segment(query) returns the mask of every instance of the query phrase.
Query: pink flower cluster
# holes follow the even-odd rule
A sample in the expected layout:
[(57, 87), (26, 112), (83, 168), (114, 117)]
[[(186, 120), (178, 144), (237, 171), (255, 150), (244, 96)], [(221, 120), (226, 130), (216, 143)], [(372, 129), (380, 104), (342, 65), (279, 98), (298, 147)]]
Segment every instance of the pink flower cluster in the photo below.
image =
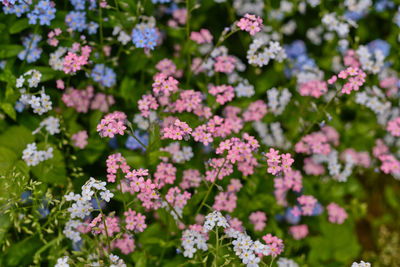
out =
[(141, 112), (141, 115), (146, 118), (149, 116), (151, 108), (153, 110), (157, 110), (159, 106), (156, 99), (151, 95), (149, 94), (144, 94), (142, 97), (142, 99), (138, 101), (138, 107)]
[(173, 184), (176, 178), (176, 171), (177, 169), (170, 163), (166, 163), (162, 162), (157, 166), (157, 170), (154, 174), (154, 181), (157, 186), (158, 189), (161, 189), (166, 184)]
[(299, 240), (304, 238), (307, 236), (309, 232), (308, 227), (306, 224), (302, 224), (302, 225), (291, 226), (289, 229), (289, 233), (292, 235), (295, 240)]
[(183, 71), (181, 70), (177, 70), (176, 66), (172, 60), (165, 58), (157, 63), (156, 68), (158, 70), (162, 73), (167, 76), (181, 77), (183, 73)]
[(87, 144), (88, 143), (87, 140), (88, 137), (87, 132), (86, 130), (82, 130), (71, 136), (71, 140), (74, 141), (74, 146), (79, 147), (81, 149), (83, 149)]
[(118, 134), (123, 135), (126, 128), (125, 124), (126, 118), (126, 114), (122, 112), (118, 111), (114, 111), (113, 113), (110, 113), (105, 116), (97, 126), (97, 132), (99, 132), (101, 137), (107, 137), (113, 138), (113, 137)]
[(243, 126), (240, 118), (236, 116), (236, 113), (231, 113), (232, 109), (225, 109), (227, 114), (227, 118), (225, 119), (221, 117), (217, 116), (212, 117), (207, 123), (196, 127), (192, 134), (193, 137), (196, 142), (200, 142), (207, 146), (208, 144), (213, 142), (213, 137), (220, 137), (224, 138), (233, 132), (238, 133)]
[(274, 180), (274, 186), (275, 190), (274, 193), (277, 200), (277, 204), (284, 206), (288, 205), (287, 204), (286, 197), (287, 191), (292, 190), (296, 192), (300, 192), (302, 188), (302, 176), (299, 170), (293, 170), (288, 172), (284, 173), (284, 177), (276, 177)]
[(324, 81), (313, 80), (301, 85), (300, 90), (300, 94), (303, 96), (308, 96), (310, 95), (316, 98), (318, 98), (324, 94), (328, 91), (327, 85), (328, 84)]
[(52, 46), (57, 47), (59, 41), (55, 37), (59, 36), (62, 32), (63, 31), (59, 28), (56, 28), (56, 30), (55, 28), (53, 32), (53, 30), (48, 33), (48, 44)]
[(250, 35), (254, 35), (255, 33), (260, 32), (262, 27), (263, 27), (263, 20), (258, 16), (248, 14), (244, 14), (246, 15), (238, 21), (240, 22), (237, 22), (237, 26), (243, 31), (246, 31), (250, 33)]
[(250, 221), (254, 226), (254, 229), (257, 231), (263, 231), (266, 225), (267, 217), (265, 213), (261, 211), (251, 212), (249, 219)]
[(208, 166), (209, 168), (206, 172), (206, 180), (210, 182), (214, 182), (217, 177), (220, 181), (221, 180), (226, 176), (230, 175), (233, 171), (233, 165), (229, 163), (229, 162), (222, 158), (212, 158), (209, 162)]
[(189, 136), (192, 132), (192, 128), (190, 128), (186, 122), (183, 122), (178, 119), (176, 119), (173, 125), (170, 125), (170, 126), (163, 129), (163, 134), (162, 139), (166, 139), (168, 138), (174, 140), (181, 140), (185, 137)]
[(190, 199), (191, 195), (192, 194), (186, 191), (181, 192), (181, 188), (180, 190), (179, 187), (176, 186), (169, 189), (167, 195), (166, 194), (166, 199), (171, 205), (171, 206), (175, 208), (176, 207), (182, 210), (187, 203), (187, 201)]
[(63, 71), (67, 74), (72, 73), (76, 73), (76, 71), (80, 70), (82, 66), (88, 64), (88, 60), (91, 50), (91, 49), (88, 45), (81, 47), (80, 52), (81, 55), (79, 57), (77, 53), (75, 53), (79, 51), (80, 44), (74, 42), (73, 49), (74, 52), (68, 52), (64, 59), (63, 64)]
[(304, 164), (303, 169), (307, 175), (314, 175), (316, 176), (324, 174), (325, 170), (324, 166), (321, 164), (317, 163), (311, 158), (305, 158), (304, 160)]
[(129, 210), (124, 212), (126, 226), (125, 228), (130, 231), (143, 232), (145, 228), (146, 230), (147, 225), (145, 223), (145, 216), (140, 213), (138, 213), (135, 211), (131, 210), (131, 208), (129, 208)]
[(357, 91), (359, 90), (360, 86), (361, 86), (365, 83), (365, 79), (366, 75), (364, 71), (358, 67), (354, 68), (353, 67), (349, 67), (345, 70), (340, 71), (339, 75), (338, 76), (334, 75), (328, 80), (328, 84), (332, 84), (336, 82), (337, 78), (342, 78), (340, 79), (346, 80), (348, 77), (348, 81), (343, 85), (341, 92), (344, 94), (350, 94), (352, 90)]
[(112, 95), (108, 95), (108, 96), (103, 93), (98, 93), (94, 94), (94, 90), (93, 86), (89, 86), (84, 90), (80, 90), (69, 87), (65, 92), (62, 97), (63, 102), (65, 103), (67, 107), (72, 107), (78, 112), (87, 113), (89, 109), (95, 110), (99, 110), (103, 112), (108, 112), (110, 106), (115, 103), (114, 99)]
[(247, 109), (243, 114), (244, 121), (248, 122), (249, 121), (260, 121), (267, 113), (267, 105), (261, 100), (257, 100), (249, 105)]
[(397, 117), (395, 120), (391, 121), (389, 121), (387, 127), (387, 131), (389, 131), (393, 136), (400, 137), (400, 117)]
[(370, 166), (371, 162), (371, 160), (368, 152), (366, 151), (357, 152), (352, 148), (348, 148), (342, 152), (340, 157), (341, 157), (342, 160), (345, 161), (347, 156), (350, 156), (352, 159), (355, 165), (361, 166), (365, 168), (367, 168)]
[(178, 81), (174, 78), (163, 73), (157, 73), (153, 78), (154, 82), (152, 85), (154, 94), (157, 96), (162, 95), (168, 96), (172, 93), (177, 91), (178, 89)]
[(237, 198), (236, 193), (241, 189), (242, 185), (238, 179), (231, 179), (230, 184), (227, 191), (225, 192), (221, 192), (215, 197), (215, 201), (213, 207), (215, 209), (219, 211), (223, 210), (229, 212), (234, 212), (232, 211), (236, 208), (236, 204)]
[(114, 183), (118, 169), (122, 169), (120, 170), (125, 174), (129, 173), (130, 168), (127, 164), (125, 158), (119, 153), (115, 153), (117, 154), (110, 154), (106, 161), (107, 169), (107, 181), (110, 182)]
[(228, 102), (232, 101), (235, 95), (234, 93), (234, 89), (232, 86), (228, 85), (223, 85), (217, 86), (211, 85), (209, 92), (210, 94), (216, 96), (216, 102), (222, 105)]
[(346, 51), (346, 54), (344, 58), (344, 65), (347, 67), (351, 67), (356, 68), (360, 67), (360, 63), (357, 58), (357, 55), (355, 51), (351, 49), (350, 49)]
[[(185, 111), (187, 112), (198, 111), (202, 109), (202, 105), (201, 104), (202, 100), (202, 96), (201, 93), (193, 90), (183, 90), (180, 94), (178, 99), (177, 99), (173, 105), (172, 111), (175, 112), (181, 113)], [(208, 107), (209, 112), (207, 112), (211, 114), (211, 112), (209, 108)]]
[(262, 238), (266, 243), (269, 247), (271, 251), (271, 256), (274, 257), (275, 257), (281, 254), (282, 253), (284, 248), (283, 241), (275, 236), (270, 235), (272, 234), (268, 234), (262, 237)]
[(173, 28), (178, 27), (178, 24), (183, 25), (186, 23), (187, 17), (187, 10), (184, 8), (180, 8), (182, 9), (175, 9), (172, 14), (173, 15), (173, 19), (168, 20), (168, 26), (173, 27)]
[(246, 176), (253, 174), (254, 168), (258, 164), (252, 153), (259, 147), (259, 142), (253, 137), (244, 132), (243, 136), (243, 140), (236, 137), (233, 137), (224, 141), (220, 143), (216, 151), (216, 154), (223, 154), (226, 149), (227, 153), (226, 159), (230, 161), (233, 164), (237, 163), (238, 170), (242, 172)]
[(333, 223), (342, 224), (348, 216), (345, 210), (335, 203), (331, 202), (327, 207), (327, 209), (329, 216), (329, 221)]
[(331, 151), (331, 146), (329, 142), (333, 143), (336, 147), (339, 143), (339, 136), (335, 129), (328, 126), (326, 126), (321, 129), (321, 131), (312, 133), (305, 136), (295, 145), (295, 151), (298, 153), (304, 153), (309, 155), (312, 154), (319, 154), (328, 155)]
[(276, 175), (280, 172), (282, 171), (285, 173), (287, 173), (291, 171), (291, 165), (292, 165), (294, 161), (289, 153), (279, 155), (279, 150), (276, 150), (272, 148), (270, 148), (269, 152), (264, 155), (269, 159), (267, 159), (268, 167), (267, 172), (273, 174), (271, 175)]
[(297, 200), (301, 206), (302, 215), (307, 216), (311, 216), (312, 214), (316, 204), (317, 204), (317, 199), (310, 195), (303, 195), (299, 197), (298, 196)]
[(233, 72), (235, 68), (235, 64), (236, 60), (235, 57), (228, 55), (220, 55), (222, 56), (217, 56), (215, 59), (214, 68), (215, 72), (220, 72), (224, 73), (229, 74)]
[(379, 84), (381, 88), (383, 88), (387, 89), (386, 94), (389, 97), (393, 97), (397, 96), (398, 92), (398, 78), (396, 77), (388, 77), (383, 79), (382, 79)]
[(112, 248), (115, 247), (119, 248), (123, 254), (127, 255), (133, 252), (135, 249), (136, 248), (134, 240), (130, 234), (124, 233), (123, 238), (116, 239), (116, 240), (112, 242), (111, 246)]
[(154, 208), (154, 210), (158, 209), (161, 205), (160, 201), (160, 197), (156, 191), (157, 185), (152, 182), (150, 178), (146, 179), (143, 178), (149, 175), (148, 169), (140, 169), (136, 170), (134, 169), (128, 172), (125, 176), (129, 181), (129, 186), (123, 185), (122, 190), (126, 192), (127, 191), (132, 194), (139, 193), (137, 196), (142, 203), (142, 206), (148, 209)]
[(213, 39), (213, 37), (209, 30), (207, 29), (202, 29), (198, 32), (191, 32), (190, 39), (194, 41), (198, 44), (209, 43), (211, 43)]
[(204, 178), (197, 169), (188, 169), (183, 171), (183, 175), (182, 180), (179, 185), (182, 189), (195, 188), (199, 187), (201, 182)]
[(400, 175), (400, 161), (397, 160), (393, 155), (389, 153), (389, 148), (385, 145), (381, 139), (377, 139), (376, 141), (376, 145), (373, 149), (373, 153), (374, 157), (378, 158), (382, 163), (383, 164), (379, 167), (385, 174)]

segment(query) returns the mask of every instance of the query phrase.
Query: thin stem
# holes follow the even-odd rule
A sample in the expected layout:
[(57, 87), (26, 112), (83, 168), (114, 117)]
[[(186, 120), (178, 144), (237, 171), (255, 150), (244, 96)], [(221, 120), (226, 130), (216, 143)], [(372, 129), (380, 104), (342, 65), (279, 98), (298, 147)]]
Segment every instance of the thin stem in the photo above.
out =
[(275, 258), (276, 257), (272, 257), (271, 263), (270, 263), (269, 267), (272, 267), (273, 262)]
[(122, 184), (120, 176), (120, 173), (117, 173), (117, 178), (121, 193), (122, 197), (123, 207), (124, 205), (124, 211), (128, 210), (127, 209), (125, 198), (124, 193), (122, 189)]
[(312, 128), (318, 121), (322, 113), (324, 113), (328, 107), (338, 95), (341, 91), (341, 89), (338, 89), (333, 97), (326, 103), (324, 107), (320, 110), (315, 118), (312, 123), (306, 130), (302, 136), (303, 136), (307, 135)]
[[(106, 235), (108, 249), (111, 250), (110, 240), (109, 238), (108, 231), (104, 215), (99, 201), (96, 193), (95, 192), (95, 197), (101, 214), (104, 227)], [(105, 254), (109, 254), (107, 253), (106, 253), (107, 251), (105, 250)]]
[(218, 261), (219, 245), (219, 239), (218, 230), (218, 226), (215, 231), (216, 233), (216, 246), (215, 261), (215, 266), (218, 267)]
[[(206, 62), (210, 55), (211, 55), (212, 51), (218, 47), (226, 40), (232, 35), (240, 30), (238, 29), (236, 29), (232, 31), (225, 35), (224, 34), (223, 32), (219, 39), (219, 40), (215, 46), (209, 51), (202, 62), (202, 63)], [(195, 72), (200, 68), (202, 64), (200, 64), (192, 71)]]
[(199, 207), (196, 212), (194, 216), (194, 219), (200, 211), (201, 209), (204, 205), (211, 191), (215, 184), (217, 179), (220, 172), (224, 166), (226, 161), (226, 158), (225, 158), (223, 163), (219, 169), (214, 180), (214, 181), (209, 188), (207, 192), (205, 197), (203, 199), (200, 206)]
[(147, 152), (147, 146), (136, 137), (135, 135), (131, 124), (128, 124), (129, 127), (131, 132), (130, 133), (133, 138), (141, 145), (142, 145), (143, 148), (146, 149)]
[(186, 44), (187, 62), (187, 73), (188, 77), (187, 81), (187, 85), (189, 85), (191, 77), (191, 64), (190, 45), (190, 4), (190, 0), (186, 0), (187, 19), (186, 24)]
[(100, 34), (100, 42), (102, 49), (103, 47), (103, 26), (102, 22), (103, 24), (102, 13), (102, 8), (103, 7), (99, 6), (99, 24), (100, 32), (99, 30)]

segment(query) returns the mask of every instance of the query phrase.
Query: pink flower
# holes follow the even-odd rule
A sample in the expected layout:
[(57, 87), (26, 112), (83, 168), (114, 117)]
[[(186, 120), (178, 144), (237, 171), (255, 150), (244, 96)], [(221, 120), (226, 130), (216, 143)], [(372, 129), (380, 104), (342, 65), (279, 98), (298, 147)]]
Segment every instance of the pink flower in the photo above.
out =
[(327, 206), (327, 210), (329, 215), (329, 221), (333, 223), (342, 224), (348, 216), (345, 210), (335, 203), (332, 202)]

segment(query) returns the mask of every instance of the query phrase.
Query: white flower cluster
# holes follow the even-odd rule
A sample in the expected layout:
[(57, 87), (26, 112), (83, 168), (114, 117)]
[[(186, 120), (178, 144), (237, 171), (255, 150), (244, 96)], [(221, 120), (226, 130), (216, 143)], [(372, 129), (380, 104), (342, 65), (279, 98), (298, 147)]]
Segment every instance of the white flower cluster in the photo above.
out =
[(118, 34), (118, 36), (117, 40), (123, 44), (124, 45), (126, 45), (131, 39), (130, 35), (128, 34), (124, 31), (118, 26), (117, 26), (113, 28), (113, 30), (112, 35), (115, 36)]
[(33, 110), (33, 112), (39, 115), (43, 115), (42, 114), (47, 112), (52, 109), (52, 103), (49, 95), (45, 94), (44, 88), (43, 87), (40, 93), (40, 96), (36, 96), (32, 94), (26, 93), (26, 91), (24, 88), (20, 90), (21, 96), (19, 100), (22, 103), (27, 106), (31, 106)]
[(332, 13), (326, 14), (325, 14), (322, 19), (322, 23), (326, 28), (328, 31), (337, 33), (339, 37), (343, 38), (348, 36), (350, 30), (350, 26), (357, 26), (354, 21), (348, 20), (344, 19), (346, 18), (341, 17), (337, 17), (335, 12)]
[(227, 235), (235, 240), (232, 241), (234, 253), (241, 259), (243, 264), (246, 264), (247, 267), (259, 267), (258, 263), (260, 262), (260, 257), (257, 256), (260, 254), (266, 256), (270, 255), (271, 251), (269, 246), (262, 244), (259, 240), (254, 241), (246, 234), (245, 234), (231, 228), (227, 231)]
[(361, 261), (360, 263), (354, 262), (353, 263), (351, 266), (352, 267), (371, 267), (371, 264), (368, 262)]
[(372, 4), (372, 1), (370, 0), (345, 0), (343, 4), (347, 7), (349, 11), (354, 12), (361, 14), (362, 14), (366, 13), (369, 8)]
[(293, 10), (294, 6), (293, 3), (285, 0), (281, 0), (283, 1), (279, 1), (280, 3), (279, 9), (271, 10), (268, 15), (272, 20), (281, 21), (285, 18), (285, 13), (288, 14), (290, 14)]
[(180, 148), (180, 143), (178, 142), (172, 142), (174, 143), (170, 143), (167, 147), (162, 149), (164, 151), (165, 151), (169, 152), (172, 156), (172, 158), (173, 162), (178, 163), (183, 163), (190, 160), (193, 156), (194, 155), (191, 146), (182, 146), (182, 151)]
[(105, 188), (106, 182), (99, 181), (91, 177), (82, 187), (82, 194), (75, 194), (71, 192), (67, 195), (64, 196), (67, 201), (74, 201), (71, 207), (67, 208), (71, 218), (66, 224), (63, 232), (67, 237), (77, 243), (81, 238), (79, 233), (76, 229), (82, 224), (79, 220), (71, 220), (77, 217), (83, 219), (90, 214), (90, 213), (94, 208), (90, 202), (95, 194), (96, 196), (99, 191), (101, 199), (97, 199), (100, 201), (103, 200), (107, 202), (115, 195)]
[(260, 67), (268, 65), (269, 61), (273, 59), (281, 63), (287, 56), (284, 49), (280, 45), (277, 41), (265, 41), (270, 38), (266, 38), (262, 35), (256, 35), (247, 52), (247, 57), (249, 64), (254, 64)]
[(137, 125), (139, 129), (145, 130), (149, 130), (148, 129), (150, 125), (151, 124), (157, 120), (157, 115), (155, 111), (150, 111), (149, 114), (148, 118), (143, 117), (140, 113), (135, 114), (134, 117), (133, 122)]
[(205, 219), (204, 226), (204, 230), (205, 232), (209, 232), (211, 230), (216, 226), (225, 228), (229, 227), (229, 225), (226, 219), (221, 213), (217, 211), (213, 211), (213, 212), (208, 214)]
[(286, 139), (283, 134), (283, 131), (281, 127), (280, 122), (275, 122), (270, 124), (270, 129), (271, 133), (269, 133), (268, 127), (265, 123), (258, 121), (260, 122), (253, 122), (253, 127), (257, 132), (261, 139), (262, 143), (269, 147), (273, 147), (272, 146), (284, 149), (289, 149), (291, 145)]
[(391, 103), (388, 101), (384, 101), (386, 100), (385, 96), (382, 91), (378, 87), (374, 86), (373, 87), (372, 89), (367, 87), (365, 91), (359, 92), (356, 93), (356, 103), (360, 104), (367, 107), (373, 111), (376, 115), (381, 115), (388, 112), (389, 111), (391, 107)]
[(281, 115), (289, 101), (290, 101), (292, 95), (291, 94), (287, 88), (285, 88), (281, 91), (280, 91), (275, 88), (271, 88), (271, 89), (267, 91), (268, 101), (268, 106), (271, 111), (276, 115)]
[[(110, 254), (109, 258), (111, 262), (111, 263), (110, 267), (124, 267), (128, 266), (124, 263), (123, 259), (120, 259), (117, 255), (111, 254)], [(101, 266), (100, 264), (99, 266)]]
[(282, 257), (281, 256), (277, 262), (278, 267), (298, 267), (299, 265), (297, 263), (290, 259)]
[(356, 52), (359, 57), (359, 60), (361, 64), (362, 69), (367, 72), (372, 72), (370, 73), (376, 74), (380, 72), (384, 65), (384, 61), (385, 57), (381, 50), (379, 49), (375, 49), (374, 53), (372, 55), (369, 50), (366, 46), (360, 45)]
[(206, 243), (207, 239), (205, 238), (208, 237), (204, 233), (197, 231), (193, 229), (193, 230), (186, 229), (183, 233), (182, 240), (181, 244), (184, 249), (183, 253), (184, 257), (193, 258), (194, 253), (199, 249), (206, 251), (208, 250), (208, 247)]
[(58, 258), (57, 261), (56, 265), (53, 267), (69, 267), (69, 264), (67, 263), (69, 259), (69, 257), (67, 256), (63, 256), (65, 257)]
[(316, 66), (304, 65), (306, 66), (303, 66), (302, 70), (298, 72), (294, 72), (293, 75), (295, 75), (297, 78), (297, 85), (299, 86), (308, 82), (317, 80), (319, 81), (323, 80), (324, 75), (323, 71), (322, 71)]
[(225, 232), (228, 237), (232, 238), (233, 249), (235, 253), (247, 267), (258, 267), (260, 260), (259, 254), (270, 255), (271, 251), (268, 245), (264, 245), (259, 241), (254, 241), (246, 234), (231, 228), (226, 218), (218, 211), (214, 211), (206, 216), (203, 228), (201, 231), (194, 229), (184, 231), (182, 239), (182, 246), (185, 250), (183, 254), (186, 257), (192, 258), (197, 249), (207, 250), (208, 248), (206, 243), (207, 237), (206, 233), (210, 231), (215, 227), (222, 227), (227, 230)]
[(46, 130), (47, 131), (52, 135), (59, 133), (60, 133), (60, 121), (59, 119), (52, 116), (49, 116), (41, 122), (38, 128), (32, 132), (33, 135), (37, 134), (44, 126)]
[(236, 11), (237, 15), (242, 16), (243, 16), (247, 13), (256, 15), (261, 16), (265, 15), (264, 14), (263, 9), (264, 11), (264, 1), (262, 0), (234, 0), (233, 5), (233, 6)]
[(19, 77), (16, 81), (16, 87), (19, 88), (23, 87), (23, 85), (25, 81), (25, 76), (32, 76), (28, 79), (27, 80), (29, 89), (30, 88), (35, 88), (37, 87), (42, 75), (40, 72), (34, 69), (31, 69)]
[(333, 176), (337, 181), (342, 182), (346, 182), (348, 178), (351, 174), (354, 166), (354, 162), (353, 158), (349, 155), (346, 156), (346, 163), (342, 172), (339, 171), (342, 169), (342, 165), (339, 162), (338, 156), (338, 152), (336, 150), (332, 150), (327, 156), (321, 154), (317, 154), (312, 156), (313, 161), (319, 164), (325, 162), (329, 165), (328, 166), (329, 175)]
[(39, 164), (40, 162), (53, 158), (53, 149), (54, 148), (50, 147), (46, 150), (37, 150), (37, 148), (36, 143), (32, 143), (27, 145), (27, 147), (23, 152), (23, 154), (22, 158), (26, 163), (29, 166), (35, 166)]
[(249, 83), (247, 79), (244, 79), (244, 81), (239, 83), (235, 86), (235, 92), (236, 97), (249, 97), (253, 96), (255, 92), (254, 90), (254, 86), (250, 84)]
[(51, 68), (55, 70), (61, 71), (63, 70), (63, 66), (64, 58), (63, 59), (64, 54), (69, 50), (67, 48), (59, 46), (56, 51), (50, 54), (49, 64)]

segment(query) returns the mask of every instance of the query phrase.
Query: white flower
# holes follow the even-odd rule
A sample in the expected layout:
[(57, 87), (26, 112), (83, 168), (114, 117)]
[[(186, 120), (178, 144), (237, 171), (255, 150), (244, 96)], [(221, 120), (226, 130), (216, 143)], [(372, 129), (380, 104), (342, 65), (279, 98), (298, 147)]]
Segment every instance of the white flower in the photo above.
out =
[(68, 256), (64, 256), (64, 257), (57, 259), (57, 265), (56, 263), (55, 267), (69, 267), (69, 264), (67, 262), (69, 258)]
[(105, 190), (107, 191), (100, 192), (100, 195), (103, 200), (107, 202), (111, 201), (109, 200), (115, 195), (108, 190)]

